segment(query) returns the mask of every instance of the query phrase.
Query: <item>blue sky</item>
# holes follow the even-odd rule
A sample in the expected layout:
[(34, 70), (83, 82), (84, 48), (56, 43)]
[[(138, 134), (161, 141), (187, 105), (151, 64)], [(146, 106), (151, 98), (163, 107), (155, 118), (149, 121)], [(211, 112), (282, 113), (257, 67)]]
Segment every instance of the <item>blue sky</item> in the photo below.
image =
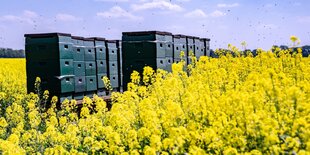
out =
[(268, 50), (273, 44), (290, 45), (289, 37), (296, 34), (301, 40), (301, 45), (310, 45), (310, 0), (209, 0), (1, 0), (0, 11), (0, 47), (8, 47), (18, 49), (24, 48), (24, 33), (31, 33), (62, 32), (80, 36), (88, 37), (93, 36), (104, 37), (108, 39), (121, 39), (121, 32), (128, 31), (156, 30), (167, 31), (177, 34), (193, 35), (200, 37), (206, 37), (211, 39), (211, 48), (226, 48), (229, 42), (239, 47), (242, 41), (246, 41), (250, 49), (261, 47)]

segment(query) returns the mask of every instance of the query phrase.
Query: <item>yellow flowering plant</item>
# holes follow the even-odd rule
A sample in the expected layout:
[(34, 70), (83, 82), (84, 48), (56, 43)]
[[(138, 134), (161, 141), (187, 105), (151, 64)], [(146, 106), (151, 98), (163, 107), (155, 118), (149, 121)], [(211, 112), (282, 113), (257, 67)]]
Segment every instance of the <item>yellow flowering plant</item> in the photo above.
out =
[[(155, 70), (146, 66), (143, 73), (133, 72), (131, 77), (132, 81), (128, 85), (128, 90), (123, 93), (115, 92), (111, 94), (113, 108), (107, 111), (107, 103), (95, 94), (92, 98), (84, 97), (79, 114), (76, 100), (65, 100), (62, 104), (62, 110), (56, 109), (57, 97), (52, 97), (49, 108), (42, 110), (41, 103), (45, 103), (49, 95), (48, 91), (38, 89), (42, 93), (33, 93), (27, 94), (25, 89), (26, 79), (24, 71), (25, 63), (24, 59), (11, 60), (7, 59), (0, 60), (4, 64), (4, 68), (0, 68), (0, 100), (1, 106), (0, 127), (0, 153), (5, 154), (125, 154), (246, 154), (310, 154), (310, 62), (309, 58), (302, 58), (300, 52), (292, 55), (289, 50), (276, 49), (276, 53), (259, 49), (255, 58), (250, 54), (243, 55), (234, 45), (229, 45), (229, 52), (218, 50), (219, 58), (202, 57), (198, 60), (193, 55), (191, 63), (187, 67), (184, 61), (172, 64), (172, 73), (159, 69)], [(105, 85), (109, 83), (108, 79), (104, 79)]]

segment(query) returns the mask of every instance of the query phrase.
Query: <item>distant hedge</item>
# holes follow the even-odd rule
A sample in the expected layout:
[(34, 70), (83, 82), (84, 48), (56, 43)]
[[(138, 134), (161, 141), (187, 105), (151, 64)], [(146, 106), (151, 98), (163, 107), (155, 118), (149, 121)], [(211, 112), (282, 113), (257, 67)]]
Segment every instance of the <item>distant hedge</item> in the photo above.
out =
[(24, 58), (25, 56), (25, 51), (23, 50), (16, 50), (9, 48), (0, 48), (0, 58)]

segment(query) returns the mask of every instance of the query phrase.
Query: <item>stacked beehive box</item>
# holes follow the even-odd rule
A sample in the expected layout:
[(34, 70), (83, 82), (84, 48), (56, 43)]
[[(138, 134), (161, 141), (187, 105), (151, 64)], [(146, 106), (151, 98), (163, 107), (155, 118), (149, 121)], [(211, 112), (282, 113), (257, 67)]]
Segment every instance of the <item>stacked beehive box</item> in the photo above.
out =
[(53, 33), (47, 34), (38, 34), (26, 35), (26, 54), (27, 62), (26, 66), (27, 70), (27, 84), (28, 92), (35, 91), (34, 84), (36, 77), (41, 77), (41, 91), (48, 89), (51, 94), (59, 96), (61, 101), (65, 98), (71, 99), (73, 94), (75, 90), (75, 82), (73, 56), (73, 45), (71, 41), (71, 34)]
[(108, 92), (105, 87), (102, 78), (107, 75), (111, 80), (111, 83), (114, 90), (120, 91), (122, 73), (120, 65), (121, 55), (121, 41), (108, 41), (103, 38), (93, 37), (95, 38), (85, 38), (62, 33), (48, 33), (44, 34), (26, 34), (26, 44), (27, 84), (27, 89), (29, 93), (35, 91), (34, 83), (37, 77), (41, 77), (41, 91), (45, 90), (49, 90), (51, 96), (58, 96), (61, 103), (65, 98), (79, 100), (86, 96), (92, 97), (94, 93), (100, 96), (105, 96)]
[(172, 34), (167, 32), (151, 31), (142, 31), (140, 32), (124, 32), (122, 37), (123, 63), (123, 74), (124, 72), (123, 80), (125, 89), (126, 89), (127, 83), (130, 82), (130, 77), (131, 73), (135, 70), (142, 73), (144, 67), (149, 66), (155, 69), (158, 68), (166, 70), (171, 71), (171, 65), (173, 62), (173, 45)]
[[(179, 62), (183, 59), (187, 64), (191, 63), (190, 55), (191, 51), (198, 59), (204, 55), (210, 56), (210, 52), (209, 45), (210, 39), (181, 35), (171, 35), (173, 33), (156, 31), (143, 31), (139, 32), (124, 32), (121, 40), (107, 40), (104, 38), (92, 37), (94, 38), (87, 38), (61, 33), (31, 34), (26, 34), (26, 50), (27, 72), (27, 91), (32, 93), (35, 89), (34, 84), (36, 77), (41, 77), (41, 91), (45, 90), (49, 90), (51, 95), (55, 95), (59, 97), (61, 102), (66, 98), (79, 100), (86, 96), (92, 97), (94, 93), (100, 96), (110, 95), (110, 91), (107, 90), (102, 79), (106, 76), (110, 79), (111, 86), (113, 91), (122, 91), (127, 89), (127, 83), (130, 82), (130, 75), (134, 70), (142, 73), (145, 66), (149, 66), (155, 69), (160, 68), (172, 72), (172, 62)], [(181, 51), (185, 53), (181, 57)]]
[(102, 81), (103, 77), (107, 76), (108, 71), (107, 70), (107, 51), (106, 42), (105, 38), (101, 38), (95, 37), (97, 38), (90, 38), (93, 39), (95, 48), (95, 57), (96, 63), (97, 77), (96, 82), (97, 80), (97, 93), (99, 96), (103, 96), (107, 95), (107, 94), (103, 80)]
[[(73, 97), (77, 99), (81, 99), (84, 97), (84, 93), (86, 90), (86, 80), (85, 75), (86, 77), (85, 69), (86, 71), (85, 64), (85, 57), (84, 38), (80, 37), (73, 36), (72, 38), (73, 48), (73, 55), (74, 73), (75, 77), (74, 78), (75, 86), (75, 90), (73, 94)], [(29, 57), (27, 60), (30, 59)]]
[(110, 80), (111, 86), (113, 90), (114, 91), (118, 91), (119, 87), (119, 68), (118, 64), (119, 66), (118, 60), (119, 62), (118, 53), (118, 41), (116, 40), (110, 40), (106, 42), (108, 57), (107, 62), (108, 60), (108, 77)]
[[(182, 59), (186, 62), (187, 62), (187, 58), (188, 52), (187, 47), (186, 36), (184, 35), (173, 35), (173, 41), (174, 45), (173, 52), (173, 60), (174, 58), (173, 62), (177, 62), (177, 63), (181, 61)], [(181, 56), (181, 52), (185, 53)]]

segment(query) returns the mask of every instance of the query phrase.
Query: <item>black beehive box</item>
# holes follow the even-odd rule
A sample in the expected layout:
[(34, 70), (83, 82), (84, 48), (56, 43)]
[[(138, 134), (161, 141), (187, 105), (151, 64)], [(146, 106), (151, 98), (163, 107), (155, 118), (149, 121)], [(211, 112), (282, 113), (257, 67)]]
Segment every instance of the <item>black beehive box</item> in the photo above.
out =
[[(173, 39), (172, 34), (168, 32), (152, 31), (141, 31), (139, 32), (123, 32), (122, 41), (122, 47), (123, 77), (123, 86), (126, 91), (127, 87), (127, 83), (130, 82), (130, 76), (133, 70), (137, 70), (141, 73), (144, 67), (150, 65), (154, 69), (160, 68), (171, 72), (171, 65), (173, 61)], [(141, 62), (143, 63), (135, 64), (134, 63), (143, 61)], [(147, 61), (149, 63), (144, 63)]]
[(73, 50), (73, 45), (72, 40), (70, 34), (58, 33), (47, 33), (43, 34), (25, 34), (26, 40), (25, 48), (26, 52), (26, 59), (27, 81), (27, 92), (34, 92), (34, 84), (36, 77), (41, 77), (41, 90), (49, 90), (51, 96), (55, 95), (59, 97), (62, 101), (64, 96), (71, 98), (74, 91), (75, 83), (74, 75)]

